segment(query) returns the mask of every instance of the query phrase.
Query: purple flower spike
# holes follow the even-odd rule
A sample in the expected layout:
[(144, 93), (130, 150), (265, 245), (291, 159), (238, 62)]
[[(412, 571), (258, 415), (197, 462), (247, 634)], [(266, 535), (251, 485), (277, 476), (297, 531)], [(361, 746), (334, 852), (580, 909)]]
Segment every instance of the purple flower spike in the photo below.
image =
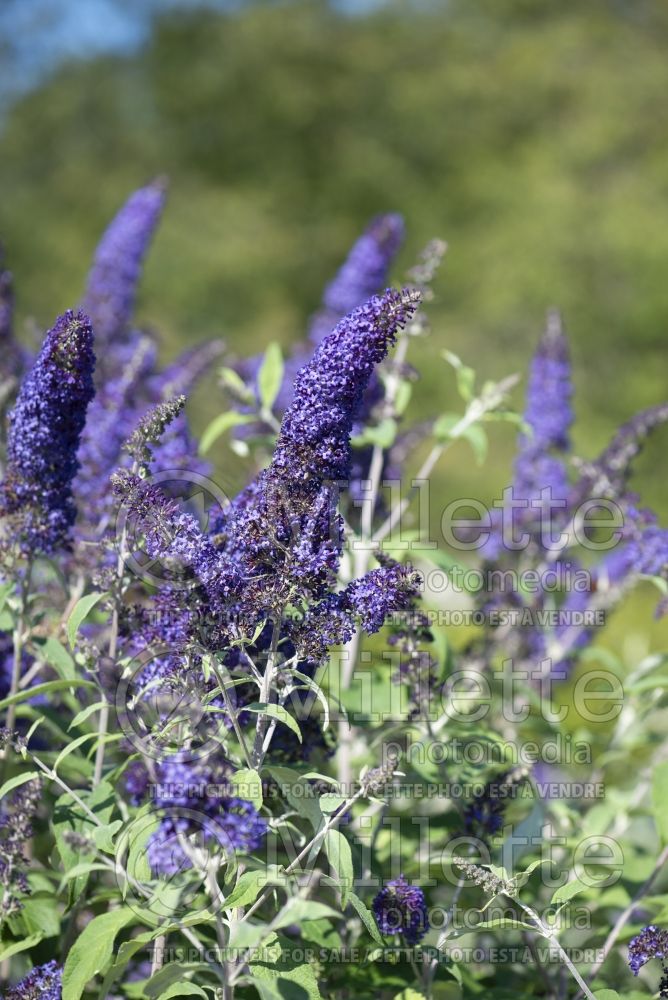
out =
[(323, 309), (318, 312), (312, 322), (308, 338), (317, 346), (340, 319), (378, 292), (386, 285), (390, 267), (403, 242), (405, 229), (402, 217), (397, 214), (386, 214), (376, 217), (352, 247), (346, 260), (335, 277), (325, 290), (323, 297)]
[(16, 404), (10, 415), (7, 456), (7, 470), (0, 497), (0, 512), (18, 517), (14, 526), (23, 552), (49, 553), (66, 544), (76, 513), (71, 486), (78, 469), (77, 451), (88, 405), (94, 394), (93, 375), (95, 360), (91, 325), (84, 313), (67, 311), (47, 334), (41, 351), (32, 369), (22, 383)]
[(166, 186), (163, 180), (157, 180), (133, 193), (111, 222), (99, 243), (89, 276), (82, 306), (91, 318), (98, 344), (105, 348), (126, 333), (134, 308), (137, 287), (144, 258), (160, 218), (166, 196)]
[(628, 952), (628, 964), (634, 975), (637, 976), (640, 968), (653, 958), (665, 959), (668, 955), (668, 931), (660, 929), (653, 925), (649, 925), (630, 941)]
[(322, 599), (328, 586), (333, 584), (343, 543), (342, 522), (336, 511), (337, 485), (349, 479), (351, 456), (350, 437), (357, 408), (376, 365), (384, 358), (399, 328), (411, 317), (417, 302), (416, 294), (388, 289), (382, 296), (374, 297), (343, 319), (326, 338), (296, 378), (294, 398), (283, 419), (271, 466), (259, 476), (251, 503), (232, 506), (222, 530), (238, 553), (229, 568), (254, 583), (248, 585), (245, 598), (256, 610), (278, 608), (306, 596)]
[(515, 466), (515, 479), (514, 490), (516, 496), (529, 499), (538, 496), (542, 488), (551, 487), (553, 498), (564, 498), (567, 492), (566, 475), (562, 461), (550, 453), (554, 451), (565, 453), (569, 447), (569, 429), (573, 419), (571, 404), (572, 388), (568, 345), (559, 314), (553, 311), (548, 314), (547, 327), (534, 356), (530, 373), (524, 417), (532, 432), (531, 436), (521, 434)]
[(409, 945), (415, 945), (425, 936), (430, 926), (424, 893), (419, 887), (411, 886), (402, 874), (398, 879), (389, 882), (375, 897), (372, 904), (372, 909), (380, 932), (385, 935), (401, 934)]
[(5, 1000), (61, 1000), (62, 994), (61, 982), (62, 970), (55, 961), (51, 961), (41, 966), (36, 967), (16, 986), (5, 993)]
[(13, 278), (11, 272), (2, 267), (2, 261), (0, 258), (0, 382), (8, 381), (11, 385), (29, 365), (30, 352), (15, 340), (13, 328), (14, 304)]
[(384, 358), (398, 331), (413, 314), (418, 299), (411, 292), (388, 289), (381, 296), (375, 296), (346, 316), (324, 340), (309, 363), (301, 369), (295, 380), (294, 399), (284, 417), (271, 469), (288, 482), (320, 484), (324, 481), (334, 482), (348, 479), (350, 471), (350, 434), (360, 401), (374, 369)]

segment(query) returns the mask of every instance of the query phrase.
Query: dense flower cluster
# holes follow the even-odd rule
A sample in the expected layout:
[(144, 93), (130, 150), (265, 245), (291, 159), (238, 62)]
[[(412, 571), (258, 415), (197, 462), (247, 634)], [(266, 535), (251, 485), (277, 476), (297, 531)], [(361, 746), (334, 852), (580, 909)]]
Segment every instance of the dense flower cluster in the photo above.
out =
[(41, 785), (39, 779), (34, 779), (15, 790), (7, 800), (3, 801), (0, 811), (0, 884), (3, 888), (3, 898), (0, 907), (0, 912), (4, 917), (21, 909), (22, 904), (19, 897), (30, 893), (26, 872), (28, 864), (26, 851), (33, 834), (32, 822), (40, 801)]
[(230, 785), (231, 767), (221, 756), (211, 755), (205, 760), (193, 762), (176, 755), (157, 763), (152, 780), (144, 780), (139, 767), (132, 768), (126, 786), (135, 801), (139, 801), (148, 792), (153, 809), (160, 818), (158, 829), (151, 836), (148, 846), (148, 858), (155, 874), (173, 875), (196, 866), (198, 853), (207, 859), (211, 853), (228, 857), (234, 852), (252, 852), (260, 846), (267, 832), (267, 822), (249, 802), (234, 795)]
[(24, 553), (50, 553), (66, 544), (77, 514), (72, 493), (72, 483), (79, 466), (77, 452), (88, 405), (93, 396), (93, 370), (95, 362), (92, 327), (84, 313), (66, 312), (47, 334), (41, 351), (32, 369), (23, 382), (10, 419), (7, 452), (7, 468), (0, 499), (0, 509), (13, 517), (16, 538)]
[(668, 932), (653, 925), (648, 925), (630, 941), (628, 949), (628, 963), (634, 975), (638, 975), (640, 968), (653, 958), (664, 959), (668, 957)]
[(406, 610), (394, 612), (391, 617), (391, 630), (388, 640), (389, 646), (395, 650), (398, 658), (394, 681), (405, 685), (410, 701), (410, 717), (417, 717), (422, 710), (426, 711), (432, 692), (436, 685), (440, 666), (438, 660), (429, 649), (434, 639), (427, 617), (416, 607), (417, 601), (411, 601)]
[(374, 898), (372, 908), (380, 933), (387, 935), (400, 934), (409, 945), (415, 945), (426, 935), (430, 925), (424, 892), (418, 886), (413, 886), (402, 876), (388, 883)]
[(463, 817), (464, 821), (463, 830), (466, 835), (486, 842), (500, 831), (503, 825), (505, 809), (507, 807), (512, 786), (523, 778), (524, 774), (520, 769), (513, 771), (506, 771), (494, 777), (472, 796), (465, 806)]
[[(463, 432), (478, 445), (484, 420), (507, 417), (508, 380), (475, 388), (475, 374), (453, 358), (465, 414), (407, 428), (401, 424), (414, 377), (406, 358), (410, 342), (428, 329), (419, 309), (445, 247), (433, 242), (401, 291), (383, 287), (404, 234), (399, 215), (375, 219), (326, 290), (305, 344), (292, 353), (273, 408), (228, 368), (248, 418), (236, 453), (250, 460), (247, 486), (203, 515), (179, 491), (178, 480), (207, 472), (187, 423), (185, 397), (220, 349), (215, 343), (196, 348), (161, 370), (155, 337), (135, 327), (133, 313), (142, 263), (164, 206), (165, 186), (158, 181), (135, 193), (108, 227), (95, 256), (82, 311), (60, 317), (19, 389), (9, 427), (6, 474), (0, 492), (4, 537), (28, 557), (0, 593), (0, 696), (10, 707), (0, 746), (11, 785), (0, 809), (0, 881), (7, 946), (33, 932), (27, 868), (32, 826), (44, 779), (58, 797), (48, 834), (55, 863), (66, 870), (53, 879), (53, 913), (65, 914), (75, 932), (77, 891), (88, 927), (115, 893), (110, 871), (124, 882), (115, 951), (130, 960), (95, 967), (110, 988), (146, 977), (181, 990), (160, 967), (157, 938), (177, 938), (177, 898), (186, 885), (207, 916), (180, 926), (192, 944), (237, 942), (223, 963), (193, 967), (207, 989), (245, 990), (256, 982), (244, 945), (278, 904), (289, 916), (274, 923), (279, 944), (297, 934), (298, 914), (318, 914), (317, 940), (338, 933), (332, 913), (295, 894), (302, 871), (323, 859), (321, 886), (340, 889), (361, 918), (346, 929), (346, 944), (354, 945), (358, 925), (378, 939), (364, 902), (342, 882), (386, 863), (383, 825), (400, 787), (402, 753), (421, 782), (443, 764), (452, 789), (460, 779), (436, 747), (447, 724), (454, 752), (465, 717), (451, 718), (439, 689), (457, 656), (420, 602), (423, 579), (403, 555), (402, 521), (423, 473), (383, 511), (382, 475), (402, 477), (413, 452), (433, 435), (423, 471)], [(523, 551), (507, 546), (500, 515), (481, 554), (486, 566), (504, 569), (586, 566), (592, 583), (586, 591), (482, 587), (484, 607), (564, 612), (563, 623), (483, 628), (463, 651), (464, 666), (492, 672), (509, 654), (523, 666), (547, 656), (562, 676), (595, 632), (592, 626), (569, 625), (568, 614), (610, 604), (641, 576), (668, 576), (668, 534), (629, 489), (630, 466), (651, 430), (668, 420), (668, 405), (644, 411), (626, 424), (596, 461), (585, 463), (570, 455), (571, 379), (568, 343), (558, 315), (551, 313), (532, 362), (514, 472), (511, 526), (527, 533)], [(433, 804), (416, 795), (416, 823), (437, 816), (436, 830), (496, 851), (512, 789), (528, 772), (505, 763), (483, 771), (484, 780), (467, 799), (452, 790)], [(403, 875), (386, 883), (370, 904), (378, 930), (415, 947), (431, 929), (426, 894)], [(518, 895), (536, 865), (509, 881), (503, 869), (451, 856), (462, 876), (449, 902), (451, 917), (467, 881), (489, 896), (510, 895), (546, 938), (554, 934)], [(573, 529), (579, 503), (597, 497), (613, 499), (625, 515), (618, 546), (591, 558)], [(0, 271), (0, 345), (8, 347), (2, 383), (10, 397), (24, 369), (24, 356), (13, 348), (11, 279)], [(668, 960), (668, 933), (650, 925), (630, 943), (629, 964), (635, 975), (652, 957)], [(61, 969), (53, 962), (36, 968), (7, 997), (61, 997)], [(29, 686), (44, 681), (51, 670), (59, 677), (45, 692), (76, 713), (65, 749), (52, 744), (68, 722), (40, 709)], [(439, 960), (398, 965), (395, 986), (404, 991), (403, 971), (412, 968), (422, 995), (430, 995)], [(144, 909), (167, 898), (169, 924), (146, 920), (156, 935), (141, 935)], [(421, 833), (400, 850), (403, 860), (434, 857)], [(358, 646), (387, 625), (391, 657)], [(400, 729), (392, 685), (408, 689), (408, 727)], [(375, 854), (368, 866), (356, 838), (369, 819)], [(563, 553), (542, 536), (543, 514), (566, 538)], [(13, 781), (18, 757), (38, 768), (22, 786)], [(323, 995), (341, 994), (332, 962), (325, 971)], [(492, 744), (489, 722), (474, 718), (473, 734)], [(150, 941), (155, 950), (148, 965), (130, 951)], [(66, 983), (76, 951), (65, 932)], [(323, 772), (339, 741), (338, 773)], [(277, 852), (276, 863), (262, 864), (265, 842)], [(382, 729), (369, 731), (381, 695)], [(252, 856), (238, 880), (236, 854)], [(93, 335), (102, 359), (94, 379)], [(394, 741), (379, 759), (377, 737)], [(66, 548), (62, 560), (34, 558)], [(414, 732), (425, 757), (412, 757)], [(367, 757), (379, 765), (360, 767), (367, 736)], [(370, 507), (358, 503), (369, 482)], [(141, 841), (124, 841), (141, 826)]]
[(62, 969), (54, 960), (35, 968), (14, 987), (8, 990), (5, 995), (5, 1000), (61, 1000), (62, 994), (61, 987)]
[[(594, 462), (571, 462), (580, 471), (576, 482), (569, 483), (565, 461), (570, 447), (569, 432), (573, 417), (571, 404), (572, 388), (567, 339), (557, 313), (551, 312), (532, 362), (524, 414), (527, 430), (519, 435), (511, 505), (491, 516), (492, 531), (480, 550), (488, 569), (534, 570), (539, 575), (547, 569), (588, 572), (590, 587), (556, 595), (560, 622), (549, 629), (535, 623), (546, 609), (554, 607), (555, 593), (542, 588), (527, 594), (517, 587), (511, 592), (486, 590), (479, 595), (484, 612), (506, 609), (529, 610), (532, 623), (507, 630), (503, 641), (511, 655), (537, 665), (545, 659), (551, 660), (550, 674), (561, 679), (568, 673), (575, 653), (591, 642), (597, 628), (590, 624), (572, 624), (585, 619), (584, 612), (609, 608), (643, 575), (668, 577), (668, 530), (659, 527), (652, 511), (638, 508), (638, 499), (627, 487), (632, 464), (649, 434), (668, 419), (668, 403), (644, 410), (621, 427), (607, 447)], [(618, 542), (597, 558), (582, 550), (574, 530), (583, 503), (600, 500), (613, 502), (623, 521)], [(524, 537), (523, 547), (516, 544), (519, 537)]]

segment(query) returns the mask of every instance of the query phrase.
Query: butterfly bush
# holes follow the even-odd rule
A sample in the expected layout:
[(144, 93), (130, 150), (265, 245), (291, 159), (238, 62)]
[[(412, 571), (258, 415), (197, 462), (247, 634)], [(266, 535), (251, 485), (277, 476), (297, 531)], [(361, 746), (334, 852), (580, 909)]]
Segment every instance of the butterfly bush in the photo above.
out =
[[(633, 980), (667, 996), (666, 975), (657, 984), (651, 959), (666, 960), (665, 659), (638, 633), (621, 650), (606, 640), (605, 618), (637, 586), (644, 628), (651, 621), (650, 587), (659, 588), (657, 618), (667, 610), (668, 531), (632, 488), (633, 465), (649, 437), (668, 420), (668, 403), (654, 404), (627, 420), (597, 457), (575, 453), (571, 350), (565, 326), (553, 308), (528, 366), (526, 400), (519, 413), (512, 407), (516, 373), (478, 386), (475, 372), (432, 334), (428, 315), (446, 245), (434, 239), (401, 278), (405, 224), (394, 212), (375, 217), (358, 238), (293, 345), (241, 360), (219, 340), (193, 345), (165, 366), (158, 335), (135, 318), (142, 268), (166, 205), (167, 185), (159, 179), (133, 193), (102, 235), (78, 305), (58, 318), (34, 356), (15, 336), (12, 275), (0, 269), (1, 404), (6, 415), (0, 501), (0, 754), (0, 960), (7, 998), (162, 997), (379, 997), (632, 996)], [(478, 520), (448, 524), (451, 506), (480, 503), (451, 495), (448, 462), (484, 461), (487, 443), (504, 441), (509, 425), (518, 435), (510, 482)], [(445, 410), (429, 418), (411, 400), (420, 373), (409, 358), (417, 343), (440, 366)], [(220, 411), (197, 441), (190, 427), (190, 397), (214, 367)]]

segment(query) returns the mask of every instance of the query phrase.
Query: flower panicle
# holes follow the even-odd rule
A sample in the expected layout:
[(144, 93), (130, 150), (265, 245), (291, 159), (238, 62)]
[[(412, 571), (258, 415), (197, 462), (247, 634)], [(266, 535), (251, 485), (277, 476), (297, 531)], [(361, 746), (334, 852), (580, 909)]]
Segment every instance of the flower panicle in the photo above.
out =
[(54, 959), (45, 964), (34, 968), (14, 987), (5, 992), (5, 1000), (62, 1000), (62, 969)]
[(630, 941), (628, 949), (628, 964), (635, 977), (646, 963), (655, 958), (668, 959), (668, 931), (653, 925), (649, 925), (644, 928)]
[(33, 835), (32, 821), (38, 807), (41, 796), (41, 780), (35, 778), (15, 790), (8, 799), (4, 801), (0, 815), (0, 885), (4, 888), (0, 914), (4, 917), (14, 915), (24, 907), (20, 897), (29, 895), (31, 890), (26, 876), (29, 863), (26, 849)]
[(374, 898), (372, 905), (372, 911), (381, 934), (389, 935), (400, 934), (410, 946), (416, 945), (425, 936), (430, 926), (428, 912), (424, 892), (419, 887), (411, 885), (403, 875), (387, 883)]
[(143, 261), (160, 218), (166, 197), (166, 184), (164, 179), (158, 179), (132, 194), (108, 226), (96, 250), (83, 300), (83, 307), (91, 317), (99, 344), (112, 352), (126, 336), (134, 307), (136, 292)]
[(453, 864), (460, 868), (467, 879), (482, 888), (483, 892), (492, 898), (502, 893), (512, 896), (517, 892), (512, 883), (499, 877), (487, 868), (481, 866), (461, 857), (455, 856), (452, 859)]
[(355, 243), (337, 274), (327, 286), (323, 295), (323, 308), (313, 317), (308, 338), (317, 346), (342, 317), (361, 305), (372, 296), (379, 293), (386, 283), (390, 267), (404, 240), (405, 229), (402, 217), (395, 213), (389, 213), (375, 218)]
[(15, 532), (21, 552), (48, 554), (69, 544), (69, 533), (77, 515), (72, 493), (72, 483), (79, 467), (77, 453), (89, 403), (94, 396), (93, 375), (95, 361), (92, 326), (85, 313), (68, 311), (60, 317), (46, 335), (42, 348), (31, 370), (22, 382), (15, 405), (10, 414), (7, 450), (7, 469), (0, 499), (0, 508), (4, 514), (13, 516)]
[(153, 448), (161, 439), (166, 429), (182, 413), (187, 399), (183, 394), (155, 405), (143, 416), (129, 438), (122, 447), (130, 454), (139, 468), (145, 470), (151, 462), (153, 455)]
[(570, 427), (573, 422), (571, 369), (568, 344), (560, 314), (557, 310), (549, 310), (547, 317), (546, 328), (536, 350), (531, 364), (524, 417), (531, 434), (521, 433), (515, 467), (514, 489), (517, 496), (528, 499), (538, 496), (542, 488), (551, 487), (553, 496), (559, 498), (567, 496), (567, 483), (566, 472), (560, 456), (566, 453), (570, 446)]

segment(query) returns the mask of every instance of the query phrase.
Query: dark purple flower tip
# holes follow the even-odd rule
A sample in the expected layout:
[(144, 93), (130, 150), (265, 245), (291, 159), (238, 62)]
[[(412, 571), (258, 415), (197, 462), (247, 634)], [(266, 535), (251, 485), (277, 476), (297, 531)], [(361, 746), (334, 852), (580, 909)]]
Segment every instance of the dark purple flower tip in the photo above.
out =
[(93, 375), (95, 361), (91, 323), (85, 313), (68, 311), (57, 319), (56, 324), (47, 334), (34, 366), (22, 383), (15, 406), (10, 415), (7, 454), (7, 470), (0, 500), (2, 513), (19, 516), (16, 531), (22, 548), (27, 551), (48, 553), (66, 544), (76, 513), (72, 495), (72, 481), (79, 467), (77, 453), (88, 405), (94, 394)]
[(653, 958), (665, 958), (668, 954), (668, 931), (660, 929), (653, 925), (649, 925), (631, 940), (628, 950), (628, 964), (634, 975), (637, 976), (640, 968)]
[(364, 391), (375, 368), (385, 357), (399, 330), (413, 316), (419, 298), (412, 292), (388, 289), (382, 295), (374, 296), (342, 319), (323, 341), (310, 362), (300, 370), (295, 380), (293, 401), (284, 416), (272, 466), (273, 471), (278, 470), (290, 480), (340, 481), (349, 479), (350, 463), (350, 437), (355, 416)]
[(402, 874), (398, 879), (389, 882), (375, 897), (372, 904), (372, 910), (380, 932), (385, 935), (400, 934), (404, 937), (409, 945), (415, 945), (425, 936), (430, 926), (424, 893), (419, 887), (411, 886)]
[(62, 994), (61, 980), (62, 976), (62, 968), (53, 960), (41, 966), (36, 967), (19, 983), (5, 993), (5, 1000), (61, 1000)]

